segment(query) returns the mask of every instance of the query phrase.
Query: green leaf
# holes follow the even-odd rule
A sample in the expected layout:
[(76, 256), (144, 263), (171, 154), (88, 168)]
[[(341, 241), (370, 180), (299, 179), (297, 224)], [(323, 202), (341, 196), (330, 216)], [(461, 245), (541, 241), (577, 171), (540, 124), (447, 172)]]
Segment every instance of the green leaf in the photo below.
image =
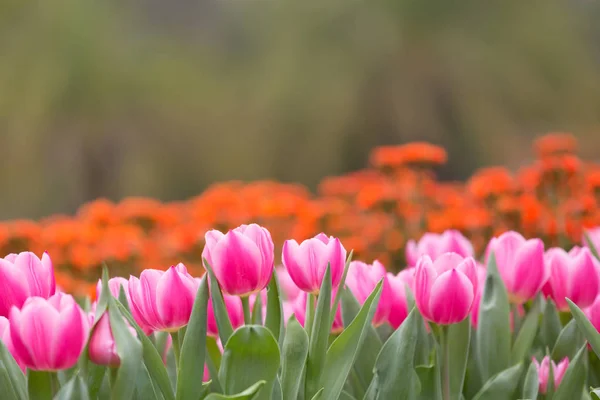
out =
[(260, 293), (257, 293), (253, 306), (252, 311), (252, 323), (256, 325), (263, 325), (262, 304), (262, 299)]
[(356, 400), (354, 396), (353, 396), (347, 392), (346, 391), (342, 391), (338, 400)]
[(544, 309), (540, 331), (540, 335), (543, 346), (551, 349), (554, 348), (556, 341), (562, 329), (562, 325), (556, 308), (554, 303), (551, 299), (547, 299)]
[[(26, 398), (27, 392), (27, 382), (24, 374), (9, 351), (0, 339), (0, 364), (4, 371), (5, 377), (2, 379), (6, 381), (0, 387), (3, 391), (0, 393), (7, 393), (14, 392), (19, 399), (23, 399)], [(9, 385), (10, 387), (3, 385)]]
[(119, 288), (119, 295), (117, 300), (129, 311), (130, 311), (130, 307), (124, 287), (121, 285)]
[(142, 369), (138, 376), (136, 383), (135, 394), (135, 398), (139, 400), (152, 400), (150, 399), (158, 400), (159, 398), (157, 391), (151, 379), (148, 371), (145, 365), (142, 364)]
[(600, 254), (595, 246), (588, 233), (584, 231), (584, 235), (585, 241), (592, 254), (594, 255), (596, 259), (600, 260)]
[(89, 397), (93, 399), (96, 398), (101, 388), (106, 372), (106, 367), (94, 364), (90, 361), (87, 367), (87, 384)]
[(596, 355), (600, 355), (600, 334), (588, 319), (580, 308), (567, 298), (568, 304), (574, 319), (576, 321), (577, 325), (589, 343)]
[(415, 351), (417, 339), (417, 325), (422, 322), (421, 316), (413, 309), (410, 313), (407, 318), (382, 347), (377, 358), (374, 369), (377, 377), (377, 398), (382, 399), (409, 399), (414, 398), (420, 390), (420, 386), (418, 377), (413, 367)]
[(538, 398), (539, 382), (538, 372), (537, 368), (533, 362), (529, 366), (525, 379), (522, 395), (523, 399), (530, 399), (534, 400)]
[(556, 362), (558, 362), (567, 357), (572, 360), (581, 346), (584, 344), (585, 340), (581, 331), (577, 326), (577, 322), (573, 319), (565, 326), (559, 335), (555, 345), (553, 349), (551, 358)]
[(223, 387), (225, 394), (236, 394), (260, 380), (265, 380), (264, 386), (256, 398), (268, 400), (272, 392), (274, 382), (280, 365), (280, 354), (277, 342), (270, 331), (265, 327), (257, 325), (247, 325), (237, 329), (229, 339), (224, 350), (219, 373), (219, 379)]
[(324, 388), (320, 388), (316, 393), (311, 399), (312, 400), (318, 400), (322, 399), (323, 391), (324, 393)]
[(416, 367), (416, 372), (419, 378), (421, 390), (416, 399), (419, 400), (442, 400), (441, 388), (439, 387), (440, 373), (438, 363), (428, 365), (423, 365)]
[(263, 381), (259, 381), (245, 390), (239, 393), (231, 395), (227, 395), (211, 393), (204, 399), (207, 400), (248, 400), (259, 399), (258, 395), (261, 390), (266, 383), (263, 379)]
[(17, 400), (26, 399), (27, 394), (23, 397), (19, 397), (15, 390), (15, 389), (10, 379), (9, 374), (4, 364), (0, 361), (0, 387), (1, 393), (5, 396), (6, 400)]
[(370, 327), (380, 297), (383, 281), (382, 279), (376, 286), (351, 324), (336, 338), (327, 351), (324, 373), (322, 377), (322, 381), (324, 385), (324, 391), (323, 398), (328, 400), (338, 398), (344, 386), (346, 380), (361, 348), (365, 338), (367, 328)]
[(489, 379), (473, 400), (515, 400), (515, 391), (516, 391), (523, 366), (524, 364), (520, 363), (503, 371)]
[(288, 321), (282, 348), (282, 361), (281, 382), (283, 399), (297, 399), (301, 381), (300, 377), (303, 375), (304, 367), (307, 358), (309, 342), (307, 333), (293, 315)]
[(210, 291), (213, 309), (218, 330), (219, 336), (223, 345), (225, 345), (233, 332), (233, 328), (230, 320), (218, 282), (210, 265), (205, 258), (203, 262), (210, 279)]
[(509, 325), (510, 311), (507, 293), (503, 282), (498, 272), (494, 254), (492, 254), (489, 263), (479, 313), (478, 327), (476, 334), (477, 356), (479, 363), (482, 381), (486, 381), (492, 376), (504, 370), (510, 365), (511, 349), (511, 334)]
[(318, 297), (309, 344), (309, 350), (306, 367), (305, 396), (310, 397), (314, 396), (321, 387), (320, 380), (325, 360), (327, 350), (329, 335), (331, 331), (330, 317), (331, 309), (331, 294), (332, 286), (330, 265), (328, 265), (324, 275)]
[(471, 326), (470, 317), (468, 317), (460, 323), (448, 325), (447, 331), (449, 346), (449, 364), (450, 394), (452, 399), (459, 399), (462, 392), (466, 373), (467, 363), (469, 355), (471, 332)]
[(69, 380), (59, 391), (54, 398), (54, 400), (89, 400), (88, 389), (83, 379), (76, 375)]
[(573, 399), (573, 393), (581, 393), (586, 379), (586, 367), (583, 359), (586, 354), (587, 345), (583, 345), (574, 358), (570, 362), (568, 367), (552, 399), (555, 400), (569, 400)]
[(337, 290), (331, 309), (335, 311), (331, 314), (331, 318), (330, 325), (334, 325), (333, 324), (338, 307), (341, 300), (342, 293), (344, 289), (345, 283), (347, 276), (350, 264), (352, 260), (353, 254), (353, 250), (351, 250), (346, 259), (343, 273)]
[(108, 284), (109, 278), (108, 268), (106, 264), (103, 264), (101, 285), (102, 289), (96, 307), (94, 319), (94, 325), (99, 321), (101, 316), (104, 314), (107, 309), (108, 305), (108, 301), (111, 296)]
[(600, 388), (592, 388), (590, 395), (593, 400), (600, 400)]
[(267, 297), (267, 308), (266, 313), (265, 326), (272, 332), (273, 336), (277, 338), (280, 343), (283, 339), (284, 329), (282, 303), (280, 297), (280, 290), (277, 275), (274, 269), (271, 280), (268, 286)]
[(511, 358), (512, 365), (522, 361), (527, 357), (532, 346), (535, 340), (538, 329), (540, 311), (538, 302), (535, 302), (533, 306), (529, 311), (523, 322), (512, 347)]
[(206, 274), (202, 279), (197, 292), (181, 350), (178, 370), (176, 400), (197, 400), (197, 393), (201, 390), (202, 384), (202, 380), (198, 378), (198, 371), (204, 371), (206, 346), (207, 322), (208, 288), (208, 282)]
[(27, 381), (28, 387), (28, 398), (30, 400), (51, 400), (53, 397), (53, 390), (58, 384), (58, 379), (55, 372), (28, 370), (28, 377)]

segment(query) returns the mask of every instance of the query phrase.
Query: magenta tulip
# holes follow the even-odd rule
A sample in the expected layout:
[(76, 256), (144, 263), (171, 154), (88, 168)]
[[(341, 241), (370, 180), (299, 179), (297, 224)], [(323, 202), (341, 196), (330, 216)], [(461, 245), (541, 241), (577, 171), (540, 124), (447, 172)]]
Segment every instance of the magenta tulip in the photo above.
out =
[(552, 370), (554, 379), (554, 389), (558, 388), (569, 365), (569, 359), (565, 358), (557, 365), (546, 356), (542, 359), (541, 365), (534, 357), (532, 360), (538, 371), (539, 389), (540, 393), (545, 394), (547, 390), (550, 368), (551, 366)]
[(139, 279), (133, 276), (130, 277), (128, 288), (131, 301), (131, 308), (135, 310), (144, 325), (149, 327), (153, 330), (159, 331), (174, 332), (188, 324), (199, 283), (187, 271), (186, 267), (182, 263), (171, 267), (165, 272), (159, 270), (147, 269), (142, 272)]
[(552, 248), (547, 251), (545, 257), (547, 265), (550, 270), (550, 277), (543, 289), (544, 294), (552, 299), (560, 311), (568, 311), (569, 309), (566, 299), (567, 297), (581, 308), (589, 307), (594, 301), (599, 291), (599, 281), (598, 272), (594, 264), (592, 256), (588, 248), (578, 249), (569, 253), (560, 248)]
[(488, 260), (492, 252), (494, 253), (498, 270), (505, 284), (511, 303), (516, 304), (522, 304), (534, 298), (540, 291), (549, 277), (549, 271), (544, 260), (544, 245), (540, 239), (533, 239), (527, 240), (517, 232), (509, 231), (491, 240), (487, 250)]
[(415, 301), (418, 308), (424, 318), (437, 324), (446, 325), (460, 322), (468, 316), (471, 310), (474, 299), (478, 289), (478, 281), (475, 262), (472, 257), (465, 258), (455, 253), (446, 253), (441, 255), (434, 261), (427, 255), (422, 256), (417, 263), (415, 279)]
[(474, 250), (470, 241), (466, 238), (457, 230), (447, 230), (441, 234), (429, 233), (425, 233), (421, 238), (418, 243), (413, 240), (409, 240), (406, 245), (406, 259), (409, 266), (415, 266), (419, 258), (424, 255), (428, 255), (434, 260), (443, 253), (453, 252), (465, 257), (474, 255)]
[[(136, 308), (131, 305), (131, 300), (129, 292), (129, 282), (127, 279), (120, 277), (112, 277), (108, 282), (109, 289), (111, 293), (114, 297), (118, 299), (120, 292), (120, 288), (123, 287), (126, 298), (133, 317), (138, 326), (143, 330), (146, 335), (150, 335), (153, 331), (153, 329), (145, 324), (144, 320), (138, 313)], [(96, 297), (98, 301), (101, 295), (102, 287), (102, 283), (100, 279), (97, 284), (96, 291)]]
[(375, 260), (372, 265), (359, 261), (354, 261), (350, 263), (346, 280), (346, 285), (362, 306), (379, 281), (383, 279), (383, 285), (376, 312), (372, 323), (377, 327), (387, 321), (392, 308), (392, 289), (386, 275), (386, 269), (379, 261)]
[(22, 361), (16, 356), (10, 333), (10, 322), (6, 317), (0, 316), (0, 340), (6, 347), (8, 351), (13, 357), (20, 368), (24, 373), (26, 368)]
[(471, 322), (473, 327), (477, 327), (478, 323), (479, 311), (480, 305), (482, 298), (487, 272), (486, 268), (481, 265), (477, 265), (476, 269), (477, 277), (477, 290), (475, 294), (471, 311)]
[(87, 342), (90, 328), (88, 317), (75, 301), (71, 295), (57, 294), (47, 299), (39, 297), (32, 297), (27, 300), (21, 309), (13, 307), (10, 313), (10, 328), (11, 338), (16, 357), (22, 361), (24, 365), (33, 370), (56, 371), (73, 367), (77, 362)]
[(401, 271), (396, 275), (388, 272), (387, 277), (392, 292), (391, 301), (391, 309), (388, 317), (388, 321), (393, 328), (397, 329), (406, 318), (409, 312), (408, 307), (406, 289), (413, 290), (414, 286), (414, 282), (415, 268), (411, 267)]
[[(240, 298), (236, 296), (231, 296), (224, 293), (223, 297), (226, 309), (231, 323), (234, 329), (235, 329), (244, 324), (244, 317), (242, 303)], [(218, 338), (218, 329), (214, 313), (213, 304), (210, 298), (208, 302), (207, 321), (207, 331), (208, 335), (213, 337)]]
[[(283, 311), (288, 313), (288, 320), (292, 313), (294, 313), (300, 325), (304, 326), (306, 317), (306, 310), (308, 294), (306, 292), (302, 292), (294, 302), (291, 310)], [(339, 303), (334, 319), (332, 326), (331, 333), (334, 334), (340, 333), (344, 328), (341, 311), (341, 306)], [(331, 304), (333, 307), (333, 304), (337, 291), (333, 290), (331, 298)]]
[(224, 234), (216, 230), (208, 231), (205, 235), (205, 246), (202, 255), (212, 268), (221, 288), (225, 293), (244, 297), (260, 291), (266, 287), (271, 278), (274, 267), (274, 245), (268, 230), (255, 224), (241, 226)]
[(286, 268), (282, 266), (283, 267), (277, 267), (276, 270), (279, 286), (284, 298), (289, 301), (291, 301), (298, 297), (298, 295), (302, 292), (295, 283), (290, 276)]
[[(104, 313), (94, 327), (91, 334), (88, 346), (88, 353), (91, 361), (97, 364), (112, 367), (118, 367), (120, 364), (120, 359), (117, 353), (116, 343), (112, 331), (109, 315), (108, 313)], [(136, 331), (124, 320), (132, 335), (136, 338)]]
[(282, 259), (284, 265), (288, 271), (291, 278), (300, 289), (309, 293), (316, 294), (319, 292), (328, 264), (330, 268), (333, 289), (338, 287), (342, 276), (345, 264), (346, 252), (339, 239), (327, 236), (322, 233), (313, 238), (305, 240), (300, 245), (294, 240), (288, 240), (283, 244)]
[(22, 307), (27, 298), (34, 296), (48, 298), (55, 294), (56, 288), (53, 266), (51, 259), (47, 253), (43, 254), (41, 260), (34, 253), (28, 252), (24, 252), (17, 254), (10, 254), (3, 258), (0, 258), (0, 282), (2, 282), (2, 288), (0, 296), (0, 316), (8, 316), (13, 305), (18, 308)]

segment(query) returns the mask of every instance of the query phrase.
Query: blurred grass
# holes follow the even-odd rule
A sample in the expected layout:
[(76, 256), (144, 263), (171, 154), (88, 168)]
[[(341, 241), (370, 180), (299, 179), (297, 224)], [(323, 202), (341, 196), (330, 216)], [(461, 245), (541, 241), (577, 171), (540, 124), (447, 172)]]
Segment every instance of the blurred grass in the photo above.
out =
[(446, 1), (442, 0), (281, 0), (127, 1), (55, 0), (51, 2), (6, 0), (0, 3), (0, 185), (0, 218), (37, 217), (56, 212), (71, 212), (82, 202), (101, 196), (117, 199), (126, 195), (146, 195), (168, 200), (193, 196), (209, 184), (220, 180), (272, 178), (297, 181), (313, 186), (324, 176), (362, 167), (372, 145), (428, 139), (449, 148), (450, 164), (441, 174), (448, 178), (462, 178), (479, 165), (503, 163), (515, 167), (529, 154), (526, 144), (533, 135), (550, 130), (571, 130), (582, 139), (584, 156), (594, 156), (598, 145), (599, 57), (598, 5), (591, 1), (543, 0)]

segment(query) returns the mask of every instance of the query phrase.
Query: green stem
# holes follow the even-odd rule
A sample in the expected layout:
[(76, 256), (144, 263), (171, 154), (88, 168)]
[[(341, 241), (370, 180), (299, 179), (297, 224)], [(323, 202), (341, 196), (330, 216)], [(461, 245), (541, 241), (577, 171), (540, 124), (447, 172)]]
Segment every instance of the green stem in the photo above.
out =
[(169, 334), (166, 332), (158, 332), (150, 337), (155, 336), (155, 345), (158, 351), (161, 356), (161, 358), (164, 356), (167, 342)]
[(116, 368), (112, 367), (108, 369), (109, 371), (109, 384), (112, 390), (116, 381), (119, 369), (120, 368)]
[(442, 396), (443, 400), (450, 400), (451, 396), (450, 389), (450, 344), (448, 340), (448, 326), (440, 326), (440, 342), (442, 353), (442, 364), (441, 368), (442, 372)]
[(513, 322), (513, 332), (516, 336), (517, 335), (520, 329), (521, 321), (520, 319), (518, 305), (512, 304), (511, 305), (511, 309), (512, 313), (511, 317)]
[(54, 396), (58, 391), (60, 387), (57, 374), (56, 372), (42, 371), (37, 371), (29, 370), (28, 381), (28, 391), (30, 400), (52, 400)]
[(243, 306), (244, 318), (245, 325), (248, 325), (252, 324), (251, 314), (249, 301), (249, 297), (245, 296), (246, 297), (241, 297), (242, 305)]
[(315, 300), (316, 296), (312, 294), (308, 294), (306, 306), (305, 321), (305, 328), (310, 339), (311, 335), (313, 322), (314, 318), (315, 308)]
[(179, 369), (179, 364), (180, 354), (181, 348), (180, 350), (179, 331), (176, 332), (172, 332), (171, 334), (172, 340), (172, 347), (174, 352), (176, 363), (177, 369)]

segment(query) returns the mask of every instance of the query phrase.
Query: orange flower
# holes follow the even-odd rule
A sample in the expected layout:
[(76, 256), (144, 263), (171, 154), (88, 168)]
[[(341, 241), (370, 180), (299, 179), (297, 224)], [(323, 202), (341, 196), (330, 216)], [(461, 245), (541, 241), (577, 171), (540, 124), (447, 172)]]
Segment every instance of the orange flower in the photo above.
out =
[(415, 142), (397, 146), (384, 146), (375, 148), (371, 153), (371, 163), (375, 166), (380, 168), (385, 167), (397, 167), (405, 165), (430, 166), (443, 165), (447, 160), (447, 154), (444, 148), (425, 142)]
[(481, 169), (472, 176), (469, 180), (467, 186), (468, 191), (474, 198), (482, 200), (486, 199), (491, 196), (497, 196), (510, 191), (514, 190), (514, 179), (508, 170), (503, 167), (491, 167), (487, 168)]
[(535, 140), (534, 147), (537, 153), (540, 158), (568, 153), (572, 153), (576, 152), (578, 143), (576, 138), (570, 133), (555, 132), (547, 134)]

